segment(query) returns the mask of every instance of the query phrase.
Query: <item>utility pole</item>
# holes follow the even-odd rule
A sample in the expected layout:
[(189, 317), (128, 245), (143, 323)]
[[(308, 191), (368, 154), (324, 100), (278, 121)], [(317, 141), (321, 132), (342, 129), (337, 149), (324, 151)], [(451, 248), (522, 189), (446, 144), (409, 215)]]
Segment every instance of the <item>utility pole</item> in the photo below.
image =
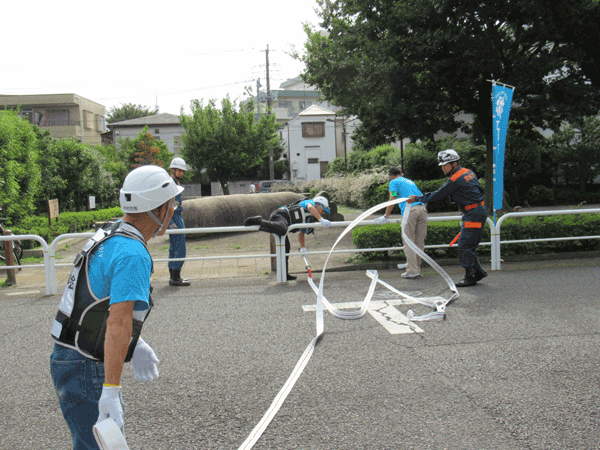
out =
[[(267, 44), (266, 53), (266, 77), (267, 99), (267, 114), (270, 115), (271, 113), (271, 109), (272, 103), (270, 87), (269, 62), (269, 47)], [(273, 147), (270, 147), (269, 152), (269, 167), (270, 179), (275, 179), (274, 168), (274, 151)]]
[(256, 95), (256, 101), (257, 113), (256, 120), (258, 121), (260, 118), (260, 91), (261, 83), (260, 85), (260, 80), (258, 77), (257, 82), (256, 90), (257, 88)]

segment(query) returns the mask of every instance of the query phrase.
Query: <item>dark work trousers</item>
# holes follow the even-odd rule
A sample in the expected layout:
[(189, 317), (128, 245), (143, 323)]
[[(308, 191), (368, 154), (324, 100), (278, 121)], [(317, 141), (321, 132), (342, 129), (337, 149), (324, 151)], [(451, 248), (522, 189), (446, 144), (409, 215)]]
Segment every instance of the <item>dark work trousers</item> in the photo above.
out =
[[(169, 237), (170, 244), (169, 251), (169, 258), (186, 258), (186, 238), (185, 234), (171, 234)], [(181, 213), (176, 211), (173, 215), (170, 225), (175, 225), (179, 230), (185, 228)], [(170, 261), (168, 264), (168, 268), (174, 270), (181, 270), (184, 263), (184, 261)]]
[[(287, 231), (289, 224), (288, 220), (285, 216), (285, 212), (278, 209), (272, 212), (270, 216), (268, 221), (262, 220), (259, 230), (264, 231), (275, 234), (281, 237), (285, 236), (285, 248), (286, 254), (290, 252), (291, 246), (289, 239), (287, 235)], [(286, 256), (286, 267), (289, 273), (289, 256)]]
[(477, 248), (481, 240), (483, 227), (486, 221), (487, 213), (485, 206), (480, 205), (475, 208), (465, 212), (462, 217), (462, 223), (460, 236), (458, 241), (459, 259), (460, 265), (464, 268), (476, 268), (478, 265), (478, 255)]

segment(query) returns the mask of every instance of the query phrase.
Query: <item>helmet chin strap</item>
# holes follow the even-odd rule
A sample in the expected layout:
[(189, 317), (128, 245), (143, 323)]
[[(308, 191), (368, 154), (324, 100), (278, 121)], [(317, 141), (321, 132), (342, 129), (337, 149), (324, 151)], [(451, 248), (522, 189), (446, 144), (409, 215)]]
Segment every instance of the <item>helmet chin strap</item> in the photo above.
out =
[[(156, 232), (152, 235), (152, 239), (154, 237), (162, 231), (165, 226), (167, 217), (168, 217), (168, 209), (166, 214), (165, 212), (165, 214), (164, 218), (161, 222), (151, 210), (147, 212), (150, 216), (159, 226), (159, 227)], [(172, 204), (172, 200), (171, 199), (169, 202), (169, 208)]]

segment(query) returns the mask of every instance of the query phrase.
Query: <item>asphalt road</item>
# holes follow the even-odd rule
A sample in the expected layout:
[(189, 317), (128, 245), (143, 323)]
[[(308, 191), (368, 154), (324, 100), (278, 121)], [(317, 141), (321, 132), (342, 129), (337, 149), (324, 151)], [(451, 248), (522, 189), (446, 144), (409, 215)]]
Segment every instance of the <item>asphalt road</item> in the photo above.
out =
[[(369, 314), (356, 321), (338, 320), (326, 312), (325, 335), (285, 403), (254, 449), (598, 449), (600, 440), (600, 380), (599, 259), (583, 259), (556, 262), (505, 264), (476, 287), (461, 289), (459, 298), (449, 306), (446, 320), (419, 323), (423, 333), (391, 334)], [(278, 286), (261, 277), (198, 281), (188, 288), (173, 289), (163, 285), (154, 290), (156, 305), (143, 334), (160, 358), (160, 379), (151, 383), (137, 383), (128, 365), (123, 376), (127, 437), (131, 449), (237, 449), (261, 418), (315, 334), (315, 312), (305, 312), (301, 306), (314, 304), (316, 298), (305, 281)], [(60, 298), (28, 294), (22, 289), (19, 296), (0, 293), (0, 449), (59, 450), (70, 448), (70, 436), (59, 409), (49, 374), (49, 357), (53, 344), (48, 333)], [(361, 272), (326, 273), (325, 296), (334, 303), (363, 300), (370, 280)], [(420, 280), (402, 280), (397, 271), (380, 271), (380, 277), (402, 291), (423, 296), (449, 295), (441, 279), (430, 271)], [(384, 288), (378, 287), (375, 297), (380, 300), (392, 298)], [(460, 274), (458, 266), (447, 269), (456, 280)], [(411, 305), (417, 314), (427, 313), (427, 308)], [(395, 308), (405, 314), (410, 307), (401, 304)]]

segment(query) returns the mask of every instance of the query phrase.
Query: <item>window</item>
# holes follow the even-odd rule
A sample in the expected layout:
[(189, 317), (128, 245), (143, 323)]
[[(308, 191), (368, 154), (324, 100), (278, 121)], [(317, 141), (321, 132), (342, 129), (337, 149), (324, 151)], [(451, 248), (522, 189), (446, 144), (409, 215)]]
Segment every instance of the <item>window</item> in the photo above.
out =
[(319, 158), (308, 158), (307, 163), (310, 164), (318, 164), (319, 162)]
[(69, 110), (48, 110), (42, 117), (40, 121), (40, 126), (64, 126), (70, 124)]
[(278, 103), (278, 107), (281, 108), (287, 108), (292, 106), (290, 101), (279, 101)]
[(156, 130), (155, 128), (154, 134), (158, 134), (156, 135), (160, 134), (160, 132), (158, 128)]
[(312, 105), (312, 102), (306, 101), (300, 101), (299, 104), (300, 109), (303, 110), (307, 108)]
[(83, 114), (84, 126), (87, 129), (92, 129), (93, 127), (93, 116), (94, 116), (92, 112), (83, 110)]
[(41, 121), (42, 115), (42, 114), (38, 112), (34, 112), (33, 110), (29, 109), (24, 109), (26, 110), (21, 110), (20, 115), (20, 117), (32, 124), (37, 125), (39, 126)]
[(325, 137), (325, 122), (307, 122), (302, 124), (302, 137)]
[(173, 153), (174, 153), (179, 156), (180, 150), (183, 146), (182, 135), (176, 135), (174, 136), (174, 140)]
[(98, 115), (96, 115), (96, 129), (101, 132), (103, 132), (107, 131), (106, 129), (105, 120), (104, 116)]

